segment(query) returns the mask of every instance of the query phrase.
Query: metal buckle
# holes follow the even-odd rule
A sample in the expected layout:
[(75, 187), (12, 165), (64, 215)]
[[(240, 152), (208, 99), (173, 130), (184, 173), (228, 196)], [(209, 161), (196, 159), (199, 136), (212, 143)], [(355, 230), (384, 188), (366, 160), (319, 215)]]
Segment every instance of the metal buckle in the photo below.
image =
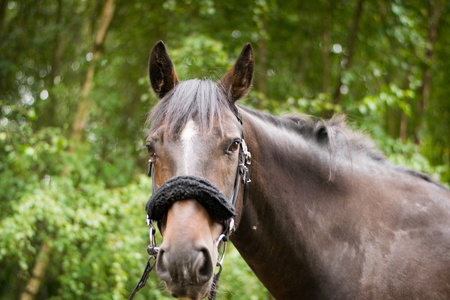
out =
[(158, 255), (160, 247), (156, 247), (155, 235), (156, 231), (156, 230), (153, 224), (152, 219), (151, 221), (148, 215), (147, 215), (146, 219), (146, 223), (149, 228), (149, 239), (150, 243), (148, 247), (147, 248), (147, 253), (151, 256), (156, 259), (157, 254)]
[(224, 260), (227, 248), (227, 241), (228, 239), (230, 234), (234, 231), (235, 227), (235, 222), (234, 218), (230, 218), (228, 225), (228, 228), (221, 234), (217, 240), (216, 244), (217, 250), (220, 256), (220, 247), (223, 245), (222, 253), (220, 258), (217, 264), (221, 266)]
[(248, 149), (248, 148), (244, 139), (241, 140), (241, 141), (243, 153), (244, 153), (245, 161), (245, 165), (251, 165), (251, 161), (252, 159), (251, 154)]
[(150, 158), (148, 161), (148, 170), (147, 175), (148, 177), (152, 177), (152, 161)]
[(234, 231), (235, 227), (235, 222), (234, 218), (232, 218), (230, 219), (229, 228), (229, 232), (230, 234)]
[(224, 241), (225, 234), (221, 234), (218, 239), (216, 243), (217, 249), (217, 250), (220, 256), (220, 248), (223, 244), (222, 254), (220, 258), (217, 263), (218, 264), (222, 265), (223, 262), (225, 257), (227, 247), (227, 243), (228, 242)]

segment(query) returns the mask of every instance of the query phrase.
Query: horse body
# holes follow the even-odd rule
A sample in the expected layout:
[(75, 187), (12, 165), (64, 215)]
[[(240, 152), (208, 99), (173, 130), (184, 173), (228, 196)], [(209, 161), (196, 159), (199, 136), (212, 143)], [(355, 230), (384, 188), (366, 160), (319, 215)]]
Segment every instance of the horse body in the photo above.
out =
[[(241, 165), (240, 155), (244, 137), (253, 157), (250, 175), (252, 180), (246, 202), (241, 187), (236, 206), (236, 230), (230, 238), (245, 260), (274, 297), (278, 299), (405, 299), (416, 298), (441, 299), (450, 298), (450, 191), (423, 174), (389, 164), (360, 134), (350, 131), (339, 118), (323, 123), (311, 121), (301, 117), (279, 118), (234, 104), (250, 90), (253, 72), (253, 51), (248, 43), (234, 65), (224, 76), (219, 84), (208, 81), (192, 80), (180, 83), (164, 45), (161, 41), (153, 49), (150, 61), (150, 78), (153, 89), (161, 99), (150, 115), (151, 129), (146, 141), (154, 171), (154, 188), (158, 190), (168, 179), (201, 177), (215, 186), (229, 200), (236, 190), (237, 167)], [(204, 298), (211, 288), (224, 224), (197, 199), (189, 197), (171, 204), (163, 218), (158, 220), (163, 237), (156, 265), (158, 274), (174, 297), (196, 299)]]
[[(358, 145), (349, 145), (351, 137), (332, 128), (338, 125), (320, 126), (317, 130), (311, 125), (301, 126), (292, 121), (268, 116), (243, 108), (244, 132), (253, 156), (251, 190), (236, 232), (232, 237), (233, 242), (245, 260), (276, 299), (340, 299), (357, 298), (396, 299), (429, 297), (439, 299), (450, 297), (450, 192), (438, 184), (423, 179), (388, 163), (362, 142)], [(335, 154), (329, 149), (336, 146)]]

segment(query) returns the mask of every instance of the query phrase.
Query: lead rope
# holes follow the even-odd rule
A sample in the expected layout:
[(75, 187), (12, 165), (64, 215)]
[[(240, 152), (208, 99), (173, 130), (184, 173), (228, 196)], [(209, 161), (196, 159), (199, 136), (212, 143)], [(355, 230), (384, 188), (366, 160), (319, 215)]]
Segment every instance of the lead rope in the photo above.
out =
[(153, 257), (151, 256), (149, 256), (146, 266), (140, 280), (135, 288), (132, 292), (129, 298), (129, 300), (132, 300), (137, 292), (143, 287), (144, 287), (146, 283), (150, 273), (154, 267), (156, 263), (156, 259), (155, 262), (152, 264), (150, 264), (150, 262)]
[(218, 285), (220, 277), (222, 270), (222, 265), (218, 263), (217, 265), (219, 268), (219, 269), (218, 273), (214, 275), (214, 277), (211, 288), (208, 298), (208, 300), (215, 300), (216, 293), (218, 289)]
[[(143, 287), (144, 287), (148, 279), (150, 272), (152, 271), (156, 264), (156, 259), (159, 251), (159, 247), (156, 247), (155, 243), (155, 239), (154, 235), (156, 231), (152, 222), (147, 215), (147, 224), (149, 227), (149, 233), (150, 243), (148, 247), (147, 246), (147, 251), (149, 255), (146, 266), (140, 280), (135, 288), (132, 292), (128, 300), (132, 300), (137, 292)], [(151, 261), (153, 259), (155, 260), (152, 264)]]

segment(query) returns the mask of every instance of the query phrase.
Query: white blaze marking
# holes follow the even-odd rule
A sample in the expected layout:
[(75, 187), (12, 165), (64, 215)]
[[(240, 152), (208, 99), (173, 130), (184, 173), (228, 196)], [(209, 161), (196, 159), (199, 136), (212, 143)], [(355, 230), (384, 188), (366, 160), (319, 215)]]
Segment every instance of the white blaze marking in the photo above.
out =
[(182, 152), (182, 158), (184, 162), (184, 168), (185, 174), (189, 174), (190, 165), (188, 164), (193, 161), (189, 159), (193, 154), (195, 150), (195, 143), (194, 138), (198, 133), (199, 132), (198, 127), (192, 119), (190, 119), (187, 123), (181, 134)]

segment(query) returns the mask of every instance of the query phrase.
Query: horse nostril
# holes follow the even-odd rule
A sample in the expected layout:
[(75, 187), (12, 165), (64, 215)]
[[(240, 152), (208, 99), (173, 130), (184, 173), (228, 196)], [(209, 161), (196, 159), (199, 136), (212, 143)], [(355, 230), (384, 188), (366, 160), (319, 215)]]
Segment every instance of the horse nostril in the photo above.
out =
[(202, 248), (199, 252), (196, 262), (197, 278), (199, 283), (204, 283), (208, 281), (209, 281), (213, 274), (214, 269), (213, 266), (211, 257), (209, 252), (206, 248)]
[(163, 280), (167, 282), (168, 281), (171, 279), (171, 275), (170, 275), (168, 267), (169, 265), (165, 252), (163, 249), (159, 249), (161, 250), (159, 251), (156, 263), (156, 270), (159, 277)]

